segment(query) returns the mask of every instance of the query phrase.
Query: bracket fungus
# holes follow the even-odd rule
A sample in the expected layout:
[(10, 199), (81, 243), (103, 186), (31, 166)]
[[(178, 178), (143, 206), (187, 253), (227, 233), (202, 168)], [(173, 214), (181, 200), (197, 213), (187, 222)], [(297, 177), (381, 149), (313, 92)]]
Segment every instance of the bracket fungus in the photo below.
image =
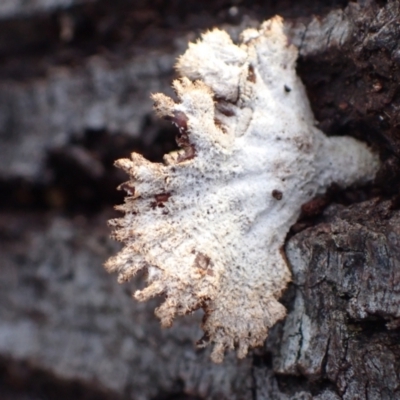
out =
[(148, 286), (133, 295), (137, 300), (144, 301), (156, 295), (163, 295), (166, 299), (155, 311), (163, 326), (170, 326), (175, 316), (188, 314), (199, 308), (205, 311), (202, 327), (205, 334), (199, 345), (214, 344), (211, 359), (221, 363), (226, 349), (236, 349), (238, 357), (244, 357), (251, 347), (262, 345), (271, 327), (286, 314), (285, 308), (278, 300), (291, 278), (282, 250), (286, 235), (299, 216), (302, 205), (323, 192), (334, 182), (343, 187), (373, 180), (380, 162), (365, 144), (350, 137), (327, 137), (317, 127), (303, 86), (295, 70), (298, 49), (288, 43), (280, 16), (262, 23), (260, 30), (248, 29), (241, 34), (241, 44), (234, 44), (226, 32), (216, 29), (206, 33), (179, 58), (176, 68), (182, 77), (172, 83), (179, 102), (161, 94), (153, 94), (157, 115), (173, 122), (179, 129), (177, 140), (180, 150), (164, 156), (164, 163), (151, 163), (135, 152), (130, 159), (120, 159), (115, 164), (129, 174), (130, 180), (120, 186), (128, 193), (123, 205), (116, 207), (126, 215), (110, 221), (115, 239), (124, 242), (125, 247), (106, 263), (107, 271), (118, 271), (120, 282), (130, 280), (140, 269), (147, 269)]

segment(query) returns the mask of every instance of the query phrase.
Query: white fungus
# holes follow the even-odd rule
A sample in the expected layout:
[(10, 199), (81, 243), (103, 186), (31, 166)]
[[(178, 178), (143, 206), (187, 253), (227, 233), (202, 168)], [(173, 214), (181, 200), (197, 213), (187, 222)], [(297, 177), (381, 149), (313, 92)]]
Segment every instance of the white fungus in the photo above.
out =
[(205, 334), (200, 344), (214, 343), (212, 360), (221, 363), (226, 349), (236, 349), (238, 357), (244, 357), (251, 347), (262, 345), (271, 327), (287, 313), (278, 300), (290, 280), (290, 274), (282, 249), (286, 235), (299, 216), (302, 205), (323, 192), (333, 183), (345, 187), (366, 182), (374, 178), (379, 164), (378, 158), (362, 143), (350, 137), (327, 137), (317, 128), (304, 88), (295, 70), (297, 49), (288, 43), (283, 31), (282, 18), (276, 17), (263, 23), (260, 30), (248, 29), (243, 32), (241, 45), (235, 45), (226, 32), (217, 29), (206, 33), (179, 58), (176, 68), (182, 77), (172, 83), (179, 100), (176, 104), (172, 99), (161, 94), (153, 95), (156, 111), (161, 117), (171, 120), (179, 129), (178, 141), (181, 151), (165, 155), (163, 163), (151, 163), (135, 152), (130, 159), (117, 160), (116, 165), (130, 174), (130, 180), (120, 186), (129, 193), (124, 204), (117, 208), (126, 214), (123, 218), (110, 221), (116, 239), (125, 243), (123, 250), (107, 262), (106, 269), (119, 272), (119, 282), (130, 280), (140, 269), (147, 269), (148, 287), (133, 294), (137, 300), (144, 301), (156, 295), (164, 295), (165, 301), (155, 310), (163, 326), (170, 326), (175, 316), (187, 314), (202, 307), (206, 315), (202, 326)]

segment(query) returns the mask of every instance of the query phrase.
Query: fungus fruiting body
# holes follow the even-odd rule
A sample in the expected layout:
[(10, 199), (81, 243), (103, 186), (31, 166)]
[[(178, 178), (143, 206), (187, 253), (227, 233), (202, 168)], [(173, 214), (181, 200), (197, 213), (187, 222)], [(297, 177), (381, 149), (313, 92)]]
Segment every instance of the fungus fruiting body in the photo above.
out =
[(326, 137), (316, 126), (304, 88), (295, 71), (297, 49), (288, 43), (279, 16), (263, 23), (259, 30), (250, 29), (243, 31), (241, 44), (234, 44), (227, 33), (216, 29), (206, 33), (179, 58), (176, 68), (182, 77), (172, 83), (178, 98), (177, 102), (162, 94), (153, 95), (157, 115), (172, 121), (179, 129), (177, 141), (181, 151), (165, 155), (163, 163), (151, 163), (135, 152), (130, 159), (117, 160), (116, 165), (128, 172), (130, 180), (121, 186), (128, 194), (124, 204), (118, 207), (126, 216), (110, 221), (115, 239), (125, 243), (123, 250), (107, 262), (106, 269), (119, 272), (119, 281), (127, 281), (142, 269), (147, 269), (148, 287), (133, 294), (137, 300), (144, 301), (156, 295), (164, 295), (165, 301), (155, 310), (163, 326), (170, 326), (175, 316), (188, 314), (201, 307), (205, 313), (202, 328), (206, 334), (200, 344), (215, 343), (211, 357), (216, 362), (222, 361), (225, 350), (235, 348), (239, 357), (245, 357), (249, 348), (263, 344), (269, 329), (287, 313), (278, 300), (290, 279), (290, 273), (282, 252), (285, 236), (300, 214), (302, 205), (323, 192), (333, 183), (345, 187), (366, 182), (375, 176), (379, 159), (362, 143), (350, 137)]

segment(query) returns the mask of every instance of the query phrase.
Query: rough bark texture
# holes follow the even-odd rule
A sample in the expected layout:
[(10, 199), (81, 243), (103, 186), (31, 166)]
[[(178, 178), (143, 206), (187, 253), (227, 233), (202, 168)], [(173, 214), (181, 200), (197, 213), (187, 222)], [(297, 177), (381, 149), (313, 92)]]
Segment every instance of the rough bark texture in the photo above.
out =
[(398, 373), (400, 366), (399, 321), (400, 311), (399, 306), (400, 270), (399, 253), (400, 213), (390, 209), (390, 203), (371, 200), (348, 207), (333, 205), (329, 207), (317, 226), (305, 230), (293, 237), (287, 244), (286, 249), (293, 273), (293, 296), (292, 309), (277, 337), (279, 345), (273, 340), (266, 344), (271, 349), (274, 372), (284, 375), (279, 379), (283, 382), (285, 375), (296, 375), (308, 380), (310, 394), (329, 398), (327, 394), (322, 395), (320, 390), (330, 386), (339, 398), (346, 399), (364, 398), (369, 399), (391, 399), (399, 397)]
[[(400, 399), (400, 243), (399, 178), (400, 137), (398, 133), (400, 99), (397, 87), (400, 79), (399, 2), (327, 1), (233, 2), (220, 0), (206, 6), (194, 1), (134, 1), (123, 0), (37, 1), (24, 2), (4, 1), (0, 7), (0, 201), (3, 210), (0, 214), (0, 399), (317, 399)], [(383, 165), (375, 186), (340, 192), (336, 190), (308, 207), (306, 215), (294, 227), (285, 247), (294, 279), (283, 300), (289, 312), (287, 319), (275, 327), (264, 348), (257, 350), (240, 363), (231, 354), (220, 367), (211, 364), (208, 352), (195, 350), (194, 342), (200, 335), (198, 324), (201, 314), (177, 321), (172, 329), (162, 331), (152, 311), (157, 300), (148, 304), (137, 304), (129, 297), (134, 288), (144, 286), (140, 279), (123, 287), (105, 273), (101, 265), (119, 247), (109, 239), (105, 221), (112, 215), (111, 205), (122, 202), (114, 188), (125, 178), (112, 168), (112, 160), (138, 150), (153, 160), (160, 160), (161, 155), (173, 148), (174, 129), (153, 119), (149, 92), (168, 92), (176, 55), (201, 31), (214, 25), (227, 26), (234, 36), (240, 29), (278, 13), (287, 18), (287, 29), (292, 41), (300, 47), (299, 73), (305, 83), (320, 127), (329, 134), (350, 134), (371, 144), (381, 155)]]

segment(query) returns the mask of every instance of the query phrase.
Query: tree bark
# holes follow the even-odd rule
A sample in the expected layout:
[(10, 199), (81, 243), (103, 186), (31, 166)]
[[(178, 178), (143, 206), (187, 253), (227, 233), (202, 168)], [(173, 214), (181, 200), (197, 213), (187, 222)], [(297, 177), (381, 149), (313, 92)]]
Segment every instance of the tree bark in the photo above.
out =
[[(400, 7), (398, 1), (350, 3), (339, 1), (234, 2), (218, 0), (206, 6), (194, 1), (69, 0), (39, 1), (26, 3), (4, 2), (0, 9), (0, 202), (0, 398), (9, 399), (187, 399), (321, 399), (400, 399), (400, 244), (399, 177), (400, 138), (398, 132), (400, 100), (397, 88), (400, 77), (399, 17)], [(374, 185), (342, 191), (334, 188), (315, 204), (324, 205), (303, 216), (288, 235), (285, 250), (294, 277), (282, 300), (289, 311), (286, 319), (274, 327), (264, 347), (254, 350), (246, 359), (239, 361), (230, 353), (222, 365), (212, 365), (208, 350), (197, 350), (193, 344), (200, 338), (201, 313), (176, 320), (172, 329), (162, 329), (152, 312), (160, 300), (142, 304), (131, 300), (131, 292), (143, 284), (140, 277), (134, 282), (120, 286), (101, 266), (120, 246), (110, 240), (106, 220), (115, 215), (111, 205), (121, 203), (121, 196), (114, 188), (126, 178), (112, 167), (112, 161), (137, 150), (150, 159), (159, 161), (164, 153), (174, 149), (174, 128), (153, 118), (149, 93), (159, 91), (169, 94), (175, 58), (202, 31), (213, 26), (225, 26), (234, 37), (246, 26), (253, 26), (277, 13), (285, 17), (288, 36), (299, 48), (298, 71), (305, 84), (320, 128), (330, 135), (351, 135), (370, 144), (381, 156), (382, 166)]]

